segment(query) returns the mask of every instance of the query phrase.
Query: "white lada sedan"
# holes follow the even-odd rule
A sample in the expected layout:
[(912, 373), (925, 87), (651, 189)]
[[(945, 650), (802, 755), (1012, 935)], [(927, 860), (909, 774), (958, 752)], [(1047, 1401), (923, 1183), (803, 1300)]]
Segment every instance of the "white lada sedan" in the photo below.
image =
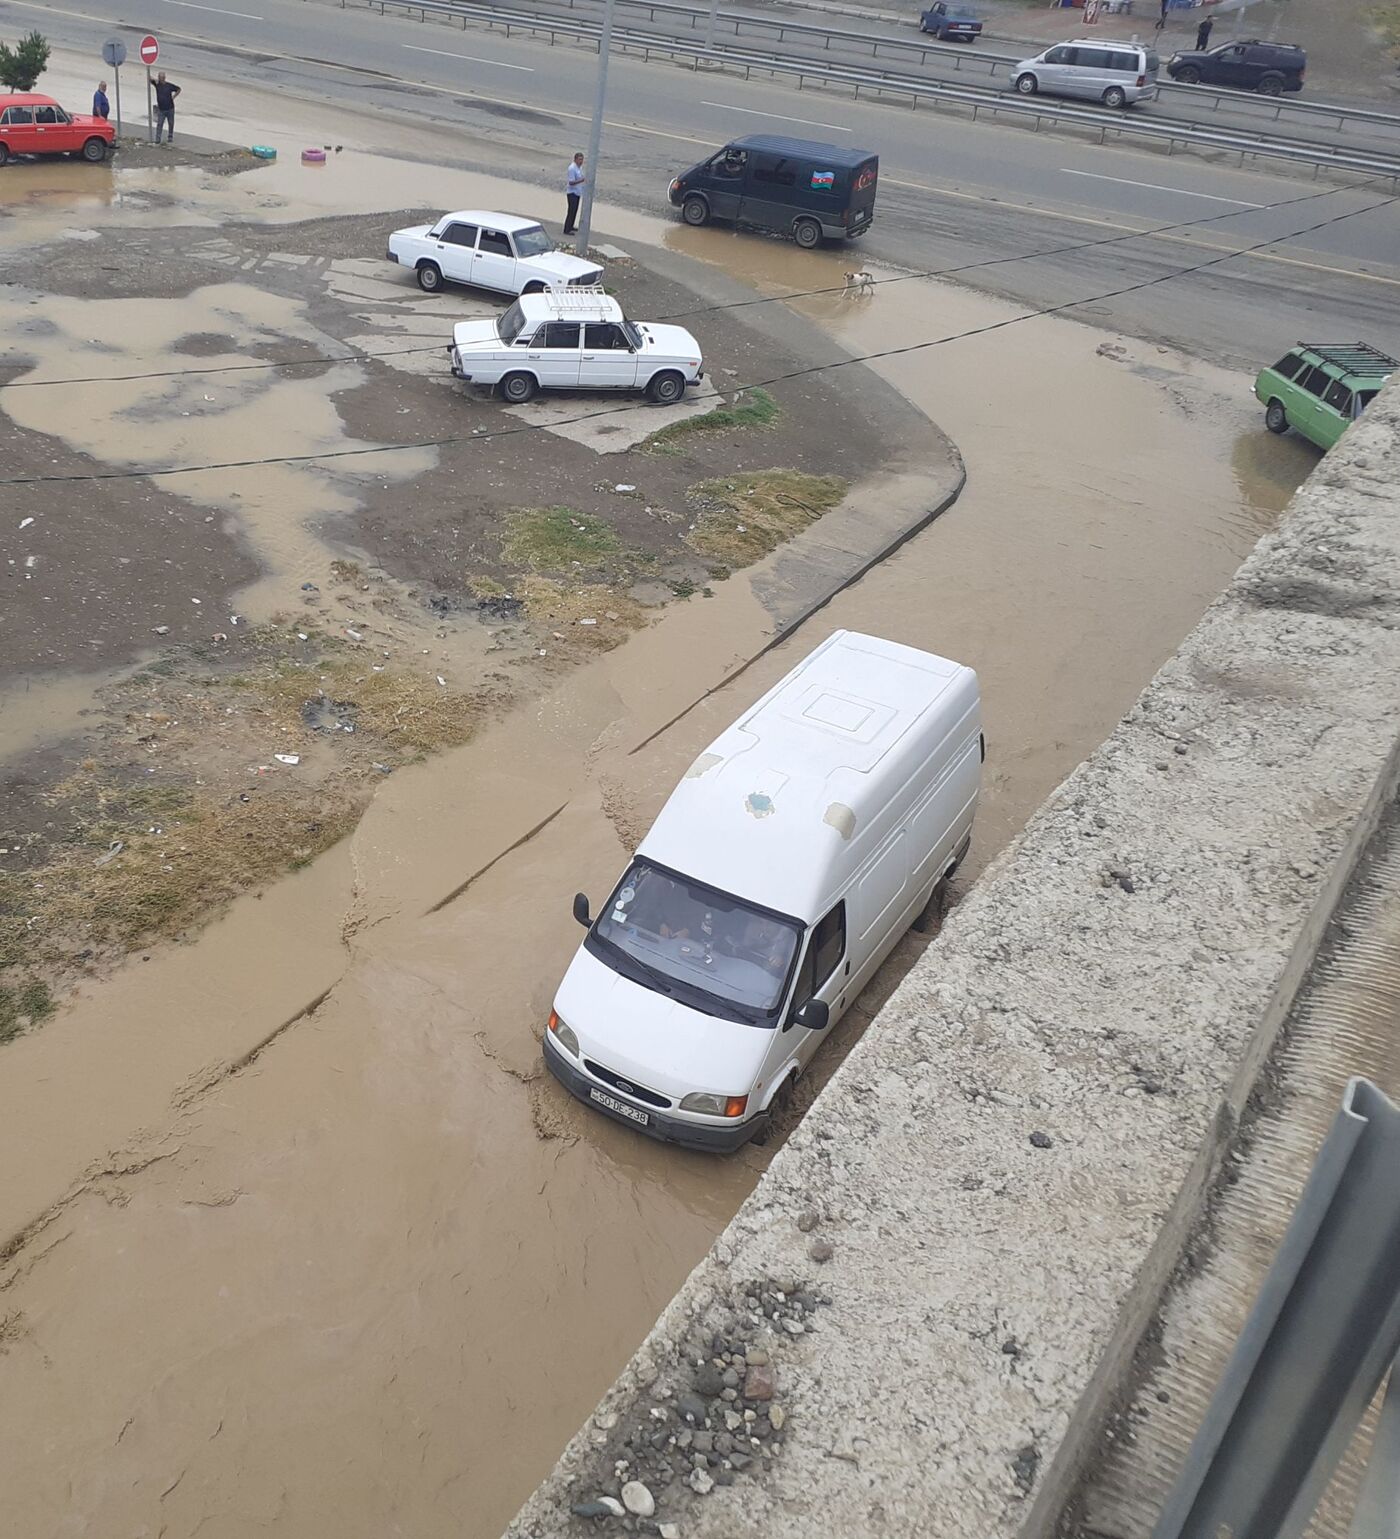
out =
[(697, 385), (703, 377), (702, 356), (697, 340), (679, 326), (632, 322), (625, 317), (619, 303), (600, 288), (557, 290), (523, 295), (498, 318), (457, 323), (449, 350), (453, 373), (465, 382), (499, 388), (501, 395), (514, 405), (528, 401), (541, 389), (640, 390), (655, 404), (668, 405), (682, 401), (687, 387)]
[(538, 222), (507, 214), (471, 210), (445, 214), (433, 225), (408, 227), (390, 235), (386, 258), (415, 272), (419, 286), (426, 292), (438, 292), (446, 280), (511, 294), (537, 292), (557, 287), (597, 285), (603, 272), (597, 263), (560, 250)]

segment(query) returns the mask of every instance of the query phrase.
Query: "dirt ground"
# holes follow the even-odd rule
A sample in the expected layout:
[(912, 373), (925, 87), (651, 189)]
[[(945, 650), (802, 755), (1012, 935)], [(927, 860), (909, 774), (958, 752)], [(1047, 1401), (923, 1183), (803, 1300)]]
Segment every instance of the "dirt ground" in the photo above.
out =
[[(0, 311), (12, 349), (0, 378), (10, 476), (61, 479), (3, 488), (0, 718), (6, 729), (0, 857), (0, 1040), (42, 1020), (64, 985), (162, 937), (183, 935), (234, 894), (306, 862), (351, 828), (379, 779), (421, 754), (462, 742), (492, 712), (651, 621), (666, 602), (707, 600), (721, 582), (817, 518), (899, 451), (880, 415), (822, 375), (746, 392), (738, 386), (798, 369), (811, 360), (681, 282), (624, 257), (608, 265), (608, 285), (638, 319), (683, 318), (702, 335), (709, 379), (702, 400), (670, 413), (631, 399), (577, 393), (513, 409), (450, 378), (444, 352), (454, 319), (498, 313), (506, 301), (459, 289), (430, 297), (382, 257), (389, 231), (434, 216), (430, 209), (273, 222), (218, 220), (154, 181), (105, 168), (20, 166), (7, 173), (0, 233)], [(114, 237), (86, 227), (93, 187), (143, 182), (118, 196), (138, 220)], [(213, 171), (259, 199), (259, 161), (217, 155)], [(16, 215), (39, 205), (58, 218), (46, 245), (16, 237)], [(207, 186), (208, 157), (180, 150), (168, 165), (196, 165)], [(259, 464), (268, 453), (332, 457), (300, 464)], [(184, 474), (179, 467), (232, 461), (236, 466)]]

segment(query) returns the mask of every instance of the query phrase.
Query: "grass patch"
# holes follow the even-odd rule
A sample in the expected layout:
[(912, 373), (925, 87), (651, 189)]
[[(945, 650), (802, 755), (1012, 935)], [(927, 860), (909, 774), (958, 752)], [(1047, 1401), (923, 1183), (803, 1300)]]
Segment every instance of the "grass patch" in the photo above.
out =
[(358, 733), (367, 733), (384, 747), (410, 756), (459, 745), (469, 740), (486, 713), (486, 702), (478, 696), (461, 694), (437, 683), (435, 676), (385, 670), (376, 674), (356, 659), (321, 660), (312, 668), (284, 663), (267, 675), (246, 680), (246, 686), (265, 703), (273, 727), (302, 728), (306, 707), (322, 701), (334, 702), (334, 712), (350, 720)]
[(48, 985), (38, 980), (28, 979), (11, 986), (0, 986), (0, 1044), (11, 1041), (29, 1027), (40, 1023), (53, 1013), (54, 1006)]
[(478, 574), (470, 577), (467, 582), (468, 590), (478, 602), (500, 599), (509, 596), (509, 590), (500, 582), (486, 574)]
[(739, 392), (732, 403), (704, 414), (686, 418), (664, 427), (649, 436), (639, 447), (644, 451), (663, 454), (678, 454), (690, 439), (697, 436), (741, 429), (768, 429), (775, 425), (781, 414), (780, 408), (766, 390), (758, 387)]
[[(458, 692), (429, 673), (375, 666), (367, 654), (331, 654), (308, 665), (284, 656), (266, 657), (235, 678), (187, 668), (176, 681), (134, 680), (117, 706), (130, 730), (43, 795), (50, 811), (47, 837), (25, 869), (0, 871), (0, 1042), (12, 1039), (53, 1011), (49, 988), (136, 947), (196, 930), (234, 898), (306, 865), (354, 829), (383, 773), (431, 751), (466, 742), (504, 696), (501, 691)], [(299, 755), (300, 765), (279, 764), (272, 750)]]
[(540, 577), (526, 577), (519, 588), (527, 618), (537, 625), (559, 635), (565, 641), (599, 651), (607, 650), (617, 645), (646, 623), (646, 610), (638, 602), (604, 585), (579, 585), (554, 581)]
[(612, 527), (595, 516), (561, 506), (514, 510), (506, 515), (501, 554), (506, 564), (542, 572), (568, 572), (575, 564), (590, 569), (600, 568), (623, 551), (622, 543)]
[(686, 540), (699, 555), (731, 569), (752, 564), (801, 531), (842, 500), (849, 486), (844, 477), (818, 476), (788, 469), (769, 469), (734, 478), (709, 479), (690, 488), (686, 496), (699, 515)]
[(1374, 7), (1367, 13), (1367, 18), (1379, 33), (1388, 51), (1393, 55), (1400, 55), (1400, 4), (1391, 3)]

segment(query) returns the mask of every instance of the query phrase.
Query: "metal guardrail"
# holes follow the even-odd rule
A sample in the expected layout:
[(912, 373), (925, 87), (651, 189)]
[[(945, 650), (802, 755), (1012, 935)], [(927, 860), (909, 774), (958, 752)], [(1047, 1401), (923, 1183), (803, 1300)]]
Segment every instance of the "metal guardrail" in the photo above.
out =
[[(1400, 187), (1400, 159), (1369, 152), (1184, 123), (1045, 102), (999, 92), (850, 67), (779, 58), (720, 45), (705, 48), (669, 36), (614, 30), (615, 50), (641, 58), (684, 58), (697, 70), (703, 63), (742, 71), (746, 79), (758, 74), (796, 78), (800, 90), (805, 82), (850, 88), (855, 96), (896, 97), (970, 109), (974, 120), (984, 114), (1033, 121), (1037, 132), (1045, 124), (1095, 133), (1102, 144), (1112, 136), (1145, 139), (1165, 144), (1170, 154), (1177, 148), (1202, 148), (1240, 155), (1242, 163), (1253, 156), (1313, 166), (1315, 175), (1324, 168), (1388, 180)], [(547, 21), (536, 15), (463, 0), (363, 0), (368, 8), (441, 16), (487, 24), (492, 29), (586, 42), (597, 47), (600, 28), (585, 22)]]
[[(782, 41), (788, 37), (821, 39), (824, 50), (829, 50), (832, 42), (869, 49), (873, 60), (884, 50), (897, 54), (916, 54), (923, 65), (930, 58), (950, 63), (955, 71), (980, 70), (994, 77), (1001, 68), (1009, 72), (1026, 59), (1026, 54), (1002, 54), (977, 46), (897, 38), (777, 19), (745, 16), (720, 10), (716, 22), (733, 28), (736, 38), (746, 33), (767, 33)], [(1350, 124), (1371, 126), (1400, 135), (1400, 115), (1343, 105), (1304, 101), (1291, 96), (1267, 97), (1252, 92), (1220, 90), (1204, 84), (1189, 85), (1164, 79), (1158, 85), (1166, 98), (1210, 102), (1211, 110), (1227, 109), (1270, 114), (1275, 122), (1285, 113), (1330, 120), (1342, 131)], [(709, 8), (685, 4), (678, 0), (616, 0), (617, 4), (645, 11), (651, 20), (659, 16), (685, 19), (693, 29), (709, 20)], [(574, 10), (598, 0), (551, 0)]]
[(1172, 1491), (1154, 1528), (1154, 1539), (1218, 1539), (1223, 1536), (1301, 1539), (1371, 1400), (1389, 1371), (1390, 1381), (1350, 1532), (1353, 1539), (1392, 1539), (1400, 1528), (1400, 1372), (1400, 1294), (1400, 1111), (1371, 1081), (1350, 1080), (1343, 1102)]

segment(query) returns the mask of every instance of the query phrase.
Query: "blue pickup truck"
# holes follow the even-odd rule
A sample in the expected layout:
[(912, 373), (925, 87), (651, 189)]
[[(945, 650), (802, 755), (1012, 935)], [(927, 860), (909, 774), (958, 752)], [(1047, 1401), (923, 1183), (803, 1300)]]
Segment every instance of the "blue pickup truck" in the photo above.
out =
[(973, 43), (983, 31), (983, 23), (973, 12), (957, 5), (950, 5), (944, 0), (936, 0), (933, 5), (921, 12), (921, 32), (934, 35), (941, 40)]

